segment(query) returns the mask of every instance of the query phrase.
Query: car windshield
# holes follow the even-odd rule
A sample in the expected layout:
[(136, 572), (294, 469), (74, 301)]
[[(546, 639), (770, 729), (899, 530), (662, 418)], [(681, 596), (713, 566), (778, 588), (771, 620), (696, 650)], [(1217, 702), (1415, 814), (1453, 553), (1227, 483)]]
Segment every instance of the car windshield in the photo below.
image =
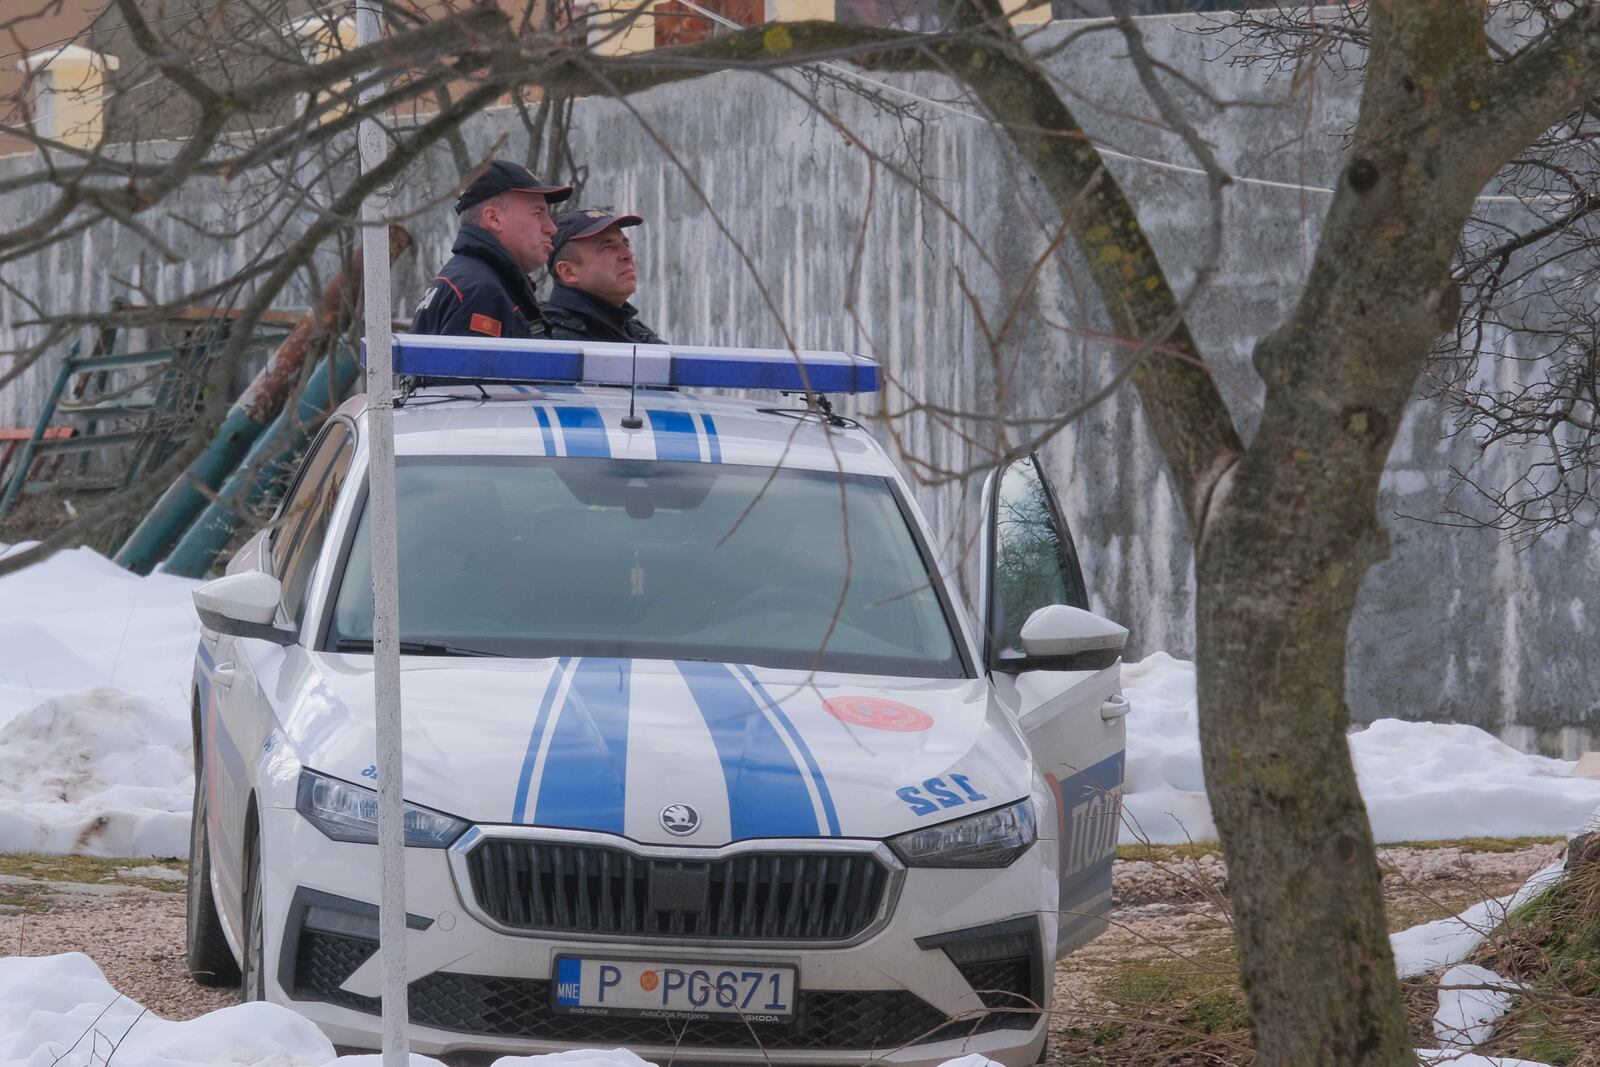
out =
[[(773, 667), (919, 677), (958, 677), (966, 673), (948, 616), (900, 502), (886, 478), (718, 464), (578, 458), (402, 457), (397, 468), (401, 635), (414, 651), (535, 657), (577, 655), (748, 663)], [(347, 551), (325, 648), (361, 652), (371, 648), (372, 583), (365, 509)]]

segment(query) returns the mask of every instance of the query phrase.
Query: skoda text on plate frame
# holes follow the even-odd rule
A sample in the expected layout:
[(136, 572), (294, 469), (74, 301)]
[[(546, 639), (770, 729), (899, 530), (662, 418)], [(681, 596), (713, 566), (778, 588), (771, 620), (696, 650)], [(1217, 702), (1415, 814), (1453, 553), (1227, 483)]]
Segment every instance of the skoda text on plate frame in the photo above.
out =
[[(535, 1052), (622, 1045), (657, 1061), (931, 1064), (975, 1052), (1005, 1064), (1031, 1064), (1042, 1050), (1056, 958), (1099, 933), (1108, 910), (1125, 747), (1117, 656), (1127, 631), (1088, 612), (1076, 554), (1040, 465), (1028, 456), (987, 480), (977, 604), (964, 604), (906, 484), (877, 442), (851, 420), (823, 416), (794, 399), (728, 400), (688, 391), (690, 385), (793, 386), (796, 374), (845, 392), (875, 388), (876, 367), (856, 356), (719, 350), (397, 339), (398, 367), (431, 378), (396, 410), (412, 1049)], [(378, 891), (364, 397), (333, 416), (304, 459), (276, 520), (195, 595), (203, 624), (193, 677), (197, 767), (188, 942), (191, 970), (221, 982), (243, 969), (247, 993), (294, 1007), (342, 1045), (374, 1047), (379, 1039)]]

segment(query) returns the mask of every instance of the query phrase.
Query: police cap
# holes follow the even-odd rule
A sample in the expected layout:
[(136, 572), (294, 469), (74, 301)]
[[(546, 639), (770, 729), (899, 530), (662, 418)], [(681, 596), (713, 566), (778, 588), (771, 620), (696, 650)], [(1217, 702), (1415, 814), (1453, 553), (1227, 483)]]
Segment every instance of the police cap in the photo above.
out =
[(614, 226), (629, 227), (643, 224), (643, 218), (635, 214), (614, 214), (600, 209), (586, 209), (563, 213), (554, 219), (557, 229), (551, 254), (552, 260), (568, 241), (593, 237)]
[(499, 159), (491, 162), (461, 193), (456, 200), (455, 208), (457, 215), (502, 193), (514, 191), (542, 194), (552, 204), (566, 200), (572, 193), (571, 185), (552, 185), (535, 176), (527, 166), (507, 160)]

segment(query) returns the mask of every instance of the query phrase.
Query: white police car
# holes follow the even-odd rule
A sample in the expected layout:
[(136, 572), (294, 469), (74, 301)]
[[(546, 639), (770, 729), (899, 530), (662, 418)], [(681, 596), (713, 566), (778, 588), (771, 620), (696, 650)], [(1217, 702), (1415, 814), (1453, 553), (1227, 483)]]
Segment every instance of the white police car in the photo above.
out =
[[(1087, 611), (1082, 576), (1050, 489), (1030, 456), (989, 479), (981, 630), (971, 624), (904, 482), (878, 444), (857, 425), (794, 407), (707, 398), (682, 386), (799, 386), (842, 392), (876, 387), (872, 362), (838, 353), (776, 353), (399, 337), (398, 371), (480, 378), (433, 383), (408, 396), (395, 415), (399, 520), (411, 1041), (420, 1053), (625, 1046), (657, 1061), (916, 1064), (977, 1052), (1006, 1064), (1032, 1063), (1042, 1049), (1056, 958), (1099, 932), (1109, 903), (1124, 748), (1118, 657), (1127, 631)], [(197, 768), (189, 891), (188, 962), (196, 977), (296, 1008), (342, 1044), (373, 1047), (381, 1035), (366, 409), (359, 397), (331, 418), (300, 467), (275, 523), (194, 596), (204, 624), (193, 681)]]

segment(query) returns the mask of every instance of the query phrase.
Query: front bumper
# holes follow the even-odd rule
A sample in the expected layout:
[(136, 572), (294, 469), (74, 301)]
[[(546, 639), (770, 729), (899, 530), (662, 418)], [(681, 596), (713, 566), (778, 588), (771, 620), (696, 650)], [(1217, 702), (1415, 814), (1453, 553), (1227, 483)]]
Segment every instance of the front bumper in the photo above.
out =
[[(465, 872), (462, 850), (406, 850), (411, 1039), (412, 1049), (432, 1056), (468, 1050), (537, 1054), (578, 1048), (626, 1046), (647, 1059), (742, 1063), (762, 1054), (773, 1062), (935, 1064), (973, 1052), (1007, 1064), (1032, 1064), (1044, 1040), (1044, 1019), (1032, 1007), (1050, 1003), (1055, 913), (1042, 907), (1041, 886), (1053, 886), (1054, 845), (1043, 840), (1004, 871), (904, 870), (889, 856), (893, 877), (880, 913), (852, 938), (822, 942), (511, 932), (484, 911)], [(373, 1048), (380, 1038), (376, 848), (331, 842), (291, 810), (271, 810), (262, 819), (269, 997), (314, 1020), (338, 1044)], [(799, 968), (800, 993), (794, 1020), (779, 1024), (567, 1014), (554, 1010), (550, 975), (556, 955), (629, 956), (665, 961), (788, 964)], [(798, 850), (817, 847), (817, 841), (766, 843)]]

